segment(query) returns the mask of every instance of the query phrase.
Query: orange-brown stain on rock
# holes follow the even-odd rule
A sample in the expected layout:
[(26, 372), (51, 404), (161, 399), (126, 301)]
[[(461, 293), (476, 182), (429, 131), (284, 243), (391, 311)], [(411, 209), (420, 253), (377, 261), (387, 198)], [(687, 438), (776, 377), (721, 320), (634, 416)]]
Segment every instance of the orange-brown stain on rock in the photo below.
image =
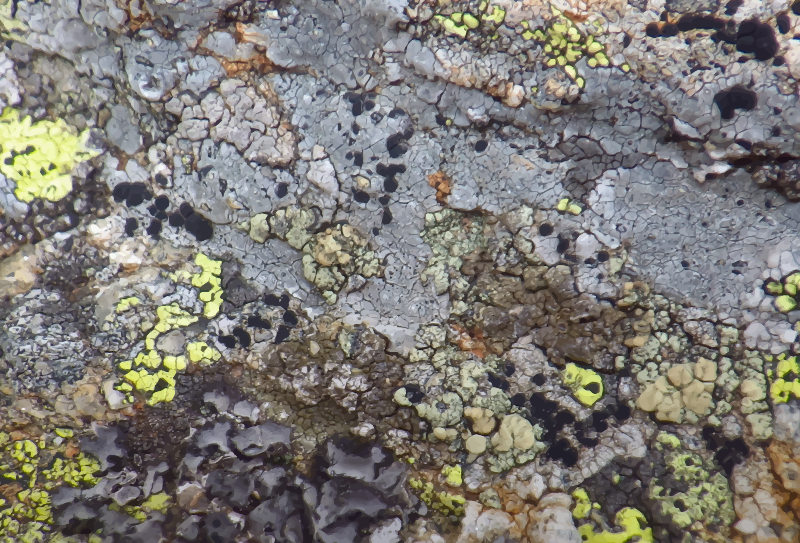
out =
[(441, 203), (446, 203), (446, 199), (450, 195), (452, 188), (452, 183), (449, 177), (441, 171), (428, 175), (428, 184), (437, 191), (436, 196), (437, 201)]

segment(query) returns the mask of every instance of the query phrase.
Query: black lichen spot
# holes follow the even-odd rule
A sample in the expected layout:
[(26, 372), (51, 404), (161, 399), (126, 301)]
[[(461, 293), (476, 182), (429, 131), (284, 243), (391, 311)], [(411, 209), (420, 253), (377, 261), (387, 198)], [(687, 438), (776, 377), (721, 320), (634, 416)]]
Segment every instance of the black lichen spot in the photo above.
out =
[(686, 32), (696, 30), (719, 30), (724, 28), (724, 23), (722, 20), (706, 15), (700, 15), (688, 14), (681, 17), (677, 24), (677, 29), (681, 32)]
[(477, 153), (480, 153), (486, 150), (488, 146), (488, 142), (486, 140), (482, 139), (477, 141), (474, 148)]
[(368, 100), (364, 102), (364, 107), (366, 111), (371, 111), (374, 109), (375, 105), (374, 101)]
[(631, 36), (627, 34), (626, 34), (623, 39), (623, 48), (626, 48), (631, 44), (632, 40)]
[(126, 204), (129, 207), (135, 207), (142, 204), (143, 202), (152, 198), (151, 194), (147, 188), (143, 183), (131, 183), (129, 189)]
[(168, 185), (168, 178), (162, 174), (160, 173), (155, 175), (155, 180), (160, 186), (165, 187)]
[(390, 198), (387, 196), (385, 195), (378, 198), (379, 203), (384, 206), (388, 205), (390, 201)]
[(662, 37), (672, 37), (677, 36), (679, 31), (678, 26), (674, 24), (668, 23), (663, 26), (661, 33)]
[(570, 245), (570, 243), (568, 239), (561, 239), (558, 244), (556, 249), (558, 253), (562, 254), (568, 250)]
[(438, 113), (435, 117), (436, 123), (440, 126), (445, 126), (447, 122), (447, 120), (443, 115), (439, 114)]
[(186, 230), (195, 236), (198, 241), (207, 241), (213, 236), (213, 228), (211, 222), (195, 212), (186, 219), (185, 226)]
[(286, 310), (283, 315), (283, 321), (288, 325), (293, 327), (298, 325), (298, 319), (296, 315), (291, 310)]
[(370, 196), (366, 192), (358, 190), (359, 191), (355, 191), (354, 196), (354, 200), (359, 203), (364, 204), (368, 203), (370, 199)]
[(592, 413), (592, 425), (594, 429), (598, 432), (603, 432), (608, 428), (608, 424), (605, 420), (612, 415), (604, 411), (601, 411)]
[(153, 206), (154, 205), (159, 211), (163, 211), (167, 210), (170, 204), (169, 199), (167, 196), (162, 195), (155, 198)]
[(112, 193), (115, 202), (120, 203), (126, 200), (130, 193), (130, 183), (122, 182), (115, 186)]
[(284, 341), (288, 338), (290, 334), (290, 329), (286, 326), (282, 325), (278, 327), (275, 339), (276, 344), (282, 343)]
[(736, 109), (742, 109), (748, 111), (753, 110), (757, 104), (757, 97), (756, 93), (740, 85), (736, 85), (727, 90), (718, 92), (714, 97), (714, 101), (720, 110), (722, 119), (729, 120), (733, 118)]
[(185, 221), (184, 217), (180, 213), (176, 212), (177, 213), (172, 213), (169, 217), (169, 225), (175, 228), (179, 228), (183, 226)]
[(363, 105), (363, 98), (359, 95), (352, 92), (349, 92), (344, 95), (344, 98), (350, 102), (352, 106), (351, 110), (353, 115), (356, 116), (360, 115), (362, 113)]
[(566, 467), (572, 467), (578, 462), (578, 454), (570, 445), (566, 439), (562, 438), (555, 442), (549, 449), (547, 453), (547, 457), (553, 460), (561, 460)]
[(630, 418), (631, 414), (631, 410), (629, 406), (623, 404), (619, 404), (614, 414), (615, 418), (619, 421), (624, 421)]
[(353, 162), (356, 167), (359, 167), (363, 166), (363, 153), (361, 152), (355, 152), (353, 155)]
[(653, 38), (657, 38), (661, 36), (661, 32), (658, 23), (649, 23), (645, 29), (647, 36)]
[(398, 187), (398, 182), (394, 179), (395, 175), (406, 172), (406, 167), (403, 165), (391, 165), (377, 164), (376, 173), (384, 178), (384, 190), (387, 192), (392, 193), (396, 191)]
[(394, 108), (389, 112), (388, 116), (393, 119), (402, 116), (407, 115), (405, 111), (403, 109), (399, 108)]
[(272, 327), (269, 321), (264, 320), (258, 315), (248, 317), (247, 325), (252, 328), (262, 329), (267, 330), (272, 328)]
[(386, 225), (391, 223), (393, 219), (393, 216), (391, 212), (388, 207), (385, 207), (383, 211), (382, 218), (381, 220), (383, 225)]
[(146, 230), (148, 234), (151, 237), (156, 240), (160, 240), (160, 235), (162, 228), (162, 224), (160, 220), (153, 220), (147, 228)]
[(595, 438), (590, 438), (585, 436), (585, 431), (581, 428), (576, 430), (575, 436), (578, 442), (582, 445), (589, 448), (593, 448), (599, 444), (599, 440)]
[(148, 208), (148, 212), (151, 216), (155, 216), (159, 211), (157, 207), (154, 205), (150, 205)]
[(278, 183), (275, 188), (275, 194), (277, 198), (282, 198), (286, 196), (288, 192), (288, 185), (285, 183)]
[(552, 234), (554, 230), (552, 226), (549, 224), (545, 223), (539, 226), (539, 234), (542, 236), (548, 236)]
[(231, 349), (236, 347), (236, 338), (232, 335), (227, 335), (225, 336), (219, 336), (218, 341), (227, 348)]
[(541, 373), (538, 374), (531, 378), (531, 380), (534, 384), (538, 386), (542, 386), (545, 384), (546, 380), (543, 374)]
[(520, 393), (519, 393), (512, 396), (511, 401), (512, 405), (513, 405), (517, 407), (522, 407), (527, 403), (527, 399), (524, 394)]
[(790, 19), (787, 14), (783, 13), (776, 16), (776, 24), (778, 29), (781, 34), (787, 34), (791, 27), (791, 23)]
[(169, 216), (166, 212), (162, 211), (158, 211), (155, 216), (155, 218), (162, 222), (168, 219), (170, 217)]
[(135, 232), (138, 228), (138, 222), (136, 218), (127, 218), (125, 225), (125, 232), (128, 237), (133, 237), (135, 234)]
[(735, 466), (745, 460), (749, 453), (749, 449), (741, 437), (727, 442), (717, 451), (714, 457), (718, 464), (722, 467), (726, 474), (730, 477)]
[(800, 15), (800, 0), (796, 0), (792, 5), (791, 8), (792, 12), (796, 15)]
[(575, 423), (575, 417), (571, 412), (567, 411), (561, 411), (556, 414), (554, 421), (556, 426), (560, 429), (568, 425)]
[(785, 64), (785, 61), (783, 57), (775, 57), (772, 64), (777, 67), (782, 66)]
[(687, 269), (689, 268), (689, 264), (686, 260), (682, 260), (681, 262), (681, 266), (685, 269)]
[(733, 16), (741, 6), (743, 4), (743, 0), (731, 0), (726, 4), (725, 15), (729, 16)]
[(289, 305), (289, 295), (283, 294), (279, 299), (277, 295), (272, 294), (268, 294), (264, 296), (264, 304), (271, 306), (275, 306), (283, 308), (284, 310), (288, 309)]
[(243, 348), (248, 348), (251, 343), (251, 337), (247, 331), (240, 327), (235, 327), (232, 331), (232, 335), (236, 337)]
[(410, 384), (403, 387), (406, 393), (406, 398), (413, 404), (417, 404), (423, 400), (425, 396), (425, 394), (418, 385)]
[(354, 121), (351, 124), (351, 130), (354, 135), (358, 135), (360, 132), (361, 127)]
[(505, 375), (509, 378), (513, 376), (516, 370), (515, 366), (513, 363), (509, 362), (504, 365), (504, 371)]
[(191, 205), (185, 202), (180, 205), (179, 210), (180, 214), (182, 215), (184, 219), (186, 219), (195, 213)]
[(497, 376), (492, 373), (488, 373), (487, 376), (489, 382), (490, 382), (491, 386), (506, 391), (510, 388), (508, 381)]
[(750, 19), (742, 23), (738, 30), (736, 38), (736, 46), (738, 51), (743, 53), (754, 54), (756, 59), (763, 61), (773, 58), (776, 54), (779, 48), (773, 28), (769, 24), (763, 23), (755, 19)]
[(386, 146), (387, 150), (392, 158), (398, 158), (402, 155), (407, 151), (406, 147), (402, 144), (405, 138), (403, 134), (397, 133), (399, 134), (394, 134), (388, 137), (386, 141)]

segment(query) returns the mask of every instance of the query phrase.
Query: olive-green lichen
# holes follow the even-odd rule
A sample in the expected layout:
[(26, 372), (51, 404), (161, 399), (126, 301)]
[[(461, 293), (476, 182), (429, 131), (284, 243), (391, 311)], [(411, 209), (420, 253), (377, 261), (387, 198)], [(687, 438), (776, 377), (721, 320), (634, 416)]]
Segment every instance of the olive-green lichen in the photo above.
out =
[(446, 491), (436, 492), (433, 483), (424, 481), (416, 478), (409, 478), (409, 485), (412, 489), (418, 492), (420, 500), (436, 511), (445, 515), (463, 516), (466, 500), (463, 496), (452, 494)]
[[(560, 66), (569, 77), (582, 89), (585, 85), (585, 79), (579, 76), (575, 65), (582, 57), (587, 57), (587, 64), (590, 68), (601, 67), (608, 67), (611, 63), (604, 50), (604, 46), (598, 42), (593, 34), (585, 35), (577, 25), (556, 8), (551, 7), (554, 18), (547, 28), (539, 28), (535, 30), (525, 30), (522, 35), (524, 39), (532, 39), (541, 43), (547, 57), (544, 62), (547, 67), (553, 67)], [(563, 203), (563, 211), (571, 211), (569, 201)]]
[(432, 281), (438, 295), (444, 294), (450, 286), (450, 282), (460, 276), (460, 269), (463, 263), (463, 257), (485, 246), (487, 242), (484, 233), (484, 222), (481, 217), (466, 215), (449, 209), (445, 209), (439, 212), (426, 214), (425, 227), (421, 236), (430, 247), (433, 253), (421, 275), (422, 282)]
[(53, 434), (46, 434), (36, 439), (24, 439), (12, 440), (9, 434), (0, 431), (0, 487), (7, 489), (0, 496), (0, 543), (18, 542), (31, 543), (44, 541), (48, 536), (53, 521), (51, 507), (51, 493), (59, 487), (65, 485), (85, 488), (97, 484), (98, 480), (95, 475), (101, 468), (96, 460), (78, 452), (71, 441), (72, 429), (59, 429)]
[(466, 39), (470, 31), (481, 30), (490, 35), (492, 39), (496, 38), (496, 28), (503, 23), (506, 14), (505, 10), (498, 6), (492, 5), (488, 2), (482, 2), (475, 11), (456, 12), (446, 15), (440, 14), (434, 15), (433, 20), (446, 34)]
[(98, 155), (99, 151), (87, 149), (88, 131), (78, 134), (59, 118), (55, 122), (44, 120), (33, 124), (30, 116), (20, 119), (19, 112), (12, 108), (5, 108), (0, 118), (0, 173), (16, 183), (15, 194), (18, 200), (28, 203), (37, 198), (53, 201), (59, 201), (72, 191), (71, 171), (74, 166)]
[(648, 497), (656, 502), (656, 507), (660, 514), (669, 519), (675, 525), (684, 530), (700, 530), (713, 525), (725, 531), (736, 517), (733, 507), (732, 494), (725, 476), (712, 460), (705, 460), (698, 454), (683, 449), (682, 444), (678, 436), (662, 432), (655, 441), (655, 449), (663, 453), (668, 475), (672, 481), (667, 489), (663, 480), (653, 479), (648, 488)]

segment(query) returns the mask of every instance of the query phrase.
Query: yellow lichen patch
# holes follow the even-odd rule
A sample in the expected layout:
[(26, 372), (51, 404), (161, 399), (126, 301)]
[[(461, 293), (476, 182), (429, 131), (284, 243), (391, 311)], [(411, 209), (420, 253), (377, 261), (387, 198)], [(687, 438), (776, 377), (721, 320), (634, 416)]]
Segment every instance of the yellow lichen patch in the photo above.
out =
[(126, 311), (131, 308), (136, 306), (141, 305), (142, 301), (135, 297), (128, 297), (122, 299), (117, 303), (116, 307), (116, 311), (119, 313)]
[(204, 342), (195, 342), (188, 345), (187, 350), (189, 358), (193, 363), (198, 363), (209, 364), (219, 360), (221, 357), (221, 353), (215, 349), (209, 346)]
[(136, 390), (149, 395), (147, 402), (150, 406), (163, 402), (170, 402), (174, 398), (175, 392), (175, 376), (176, 372), (173, 370), (162, 370), (151, 374), (147, 369), (143, 368), (138, 370), (133, 370), (125, 374), (124, 377)]
[(583, 404), (589, 407), (593, 406), (603, 395), (604, 390), (602, 378), (593, 370), (586, 368), (581, 368), (570, 362), (562, 373), (564, 384), (571, 389), (575, 398)]
[(445, 466), (442, 470), (442, 474), (445, 478), (445, 483), (450, 486), (457, 487), (463, 485), (462, 470), (460, 466)]
[(222, 292), (220, 274), (221, 276), (221, 261), (212, 260), (200, 252), (195, 259), (195, 264), (202, 268), (202, 273), (197, 275), (192, 276), (192, 285), (202, 290), (199, 296), (200, 300), (204, 303), (204, 317), (209, 318), (213, 318), (218, 315), (222, 304)]
[(0, 542), (40, 542), (49, 538), (49, 526), (53, 521), (51, 507), (51, 491), (66, 484), (75, 487), (85, 487), (97, 484), (98, 479), (93, 475), (101, 469), (98, 462), (82, 453), (75, 455), (75, 448), (65, 440), (72, 436), (72, 431), (67, 429), (57, 429), (54, 435), (46, 434), (34, 441), (30, 439), (12, 440), (8, 434), (0, 432), (0, 486), (3, 490), (0, 494), (4, 499), (0, 498)]
[[(800, 366), (796, 356), (788, 357), (784, 354), (778, 356), (778, 364), (775, 372), (776, 378), (770, 388), (770, 394), (774, 402), (779, 403), (784, 403), (788, 402), (792, 395), (800, 399)], [(794, 379), (790, 378), (794, 375)]]
[(596, 533), (591, 525), (583, 525), (578, 529), (582, 539), (585, 543), (627, 543), (631, 541), (635, 538), (641, 543), (654, 543), (652, 528), (641, 528), (647, 523), (644, 515), (638, 510), (631, 508), (626, 508), (619, 511), (616, 516), (616, 525), (624, 530), (621, 532), (609, 532), (605, 531)]
[(55, 122), (43, 120), (33, 124), (30, 116), (20, 119), (18, 110), (6, 108), (0, 118), (0, 173), (16, 183), (15, 196), (22, 202), (30, 202), (36, 198), (58, 201), (64, 198), (72, 189), (71, 170), (77, 164), (98, 155), (98, 151), (88, 149), (86, 145), (89, 135), (88, 131), (78, 134), (59, 118)]

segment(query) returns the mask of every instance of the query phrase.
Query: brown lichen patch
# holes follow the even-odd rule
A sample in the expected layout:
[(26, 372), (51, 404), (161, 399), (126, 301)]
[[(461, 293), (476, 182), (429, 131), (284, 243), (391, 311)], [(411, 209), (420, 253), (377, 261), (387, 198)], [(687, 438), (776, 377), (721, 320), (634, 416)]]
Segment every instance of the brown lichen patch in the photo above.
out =
[(784, 513), (794, 517), (793, 522), (800, 525), (800, 458), (794, 454), (791, 446), (774, 439), (766, 449), (772, 464), (772, 470), (775, 476), (776, 487), (775, 498)]
[(451, 329), (458, 334), (455, 343), (462, 351), (469, 352), (482, 359), (486, 356), (488, 349), (484, 336), (484, 332), (480, 328), (474, 327), (468, 329), (463, 326), (456, 324), (451, 326)]
[(452, 181), (444, 172), (439, 171), (435, 173), (428, 175), (428, 182), (430, 186), (436, 190), (436, 198), (438, 202), (446, 204), (447, 197), (451, 194), (452, 186)]

